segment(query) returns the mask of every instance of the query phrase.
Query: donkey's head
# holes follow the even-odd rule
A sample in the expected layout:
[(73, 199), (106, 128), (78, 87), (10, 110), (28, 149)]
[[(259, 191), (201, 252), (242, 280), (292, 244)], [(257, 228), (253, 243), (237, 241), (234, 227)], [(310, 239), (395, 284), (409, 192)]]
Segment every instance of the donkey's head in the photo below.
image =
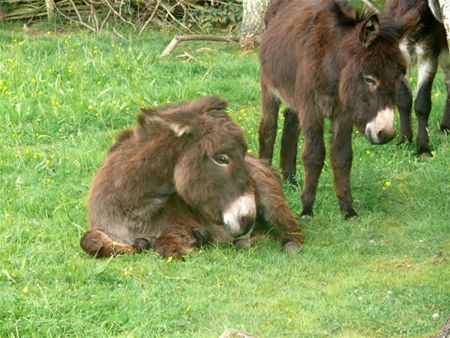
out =
[(174, 138), (181, 144), (179, 153), (176, 157), (173, 175), (173, 179), (177, 193), (193, 210), (215, 223), (224, 225), (227, 232), (235, 238), (249, 233), (254, 224), (256, 216), (255, 187), (245, 165), (245, 155), (247, 151), (247, 147), (242, 130), (228, 115), (224, 110), (227, 106), (226, 102), (217, 97), (203, 97), (193, 101), (177, 105), (171, 105), (155, 110), (144, 110), (147, 119), (157, 124), (160, 128), (172, 131), (168, 136)]
[(370, 15), (364, 15), (355, 18), (354, 25), (352, 26), (353, 32), (346, 41), (346, 49), (349, 53), (349, 59), (342, 71), (340, 77), (339, 92), (340, 100), (346, 109), (352, 116), (352, 120), (361, 133), (373, 144), (380, 144), (387, 143), (395, 137), (394, 117), (394, 110), (396, 99), (396, 86), (399, 79), (405, 72), (406, 66), (399, 47), (399, 40), (403, 31), (402, 27), (386, 17), (382, 17), (376, 14)]

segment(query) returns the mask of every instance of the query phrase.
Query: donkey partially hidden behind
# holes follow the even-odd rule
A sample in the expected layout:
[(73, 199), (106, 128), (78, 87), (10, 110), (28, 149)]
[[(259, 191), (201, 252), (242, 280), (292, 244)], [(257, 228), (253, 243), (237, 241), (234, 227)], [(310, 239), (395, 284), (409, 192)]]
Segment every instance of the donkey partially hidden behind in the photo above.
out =
[[(404, 37), (400, 46), (408, 60), (410, 67), (415, 61), (418, 71), (417, 92), (414, 104), (418, 127), (417, 132), (417, 147), (418, 155), (432, 156), (429, 144), (429, 138), (427, 130), (432, 101), (431, 96), (432, 84), (438, 68), (439, 58), (444, 72), (447, 95), (446, 106), (439, 126), (442, 131), (450, 132), (450, 69), (449, 50), (444, 26), (439, 20), (439, 9), (435, 1), (417, 0), (386, 0), (385, 9), (387, 14), (399, 20), (412, 8), (417, 8), (417, 24)], [(398, 84), (398, 99), (397, 103), (401, 118), (400, 143), (407, 141), (412, 142), (413, 134), (411, 124), (412, 94), (407, 74)]]
[(179, 259), (192, 249), (213, 242), (231, 242), (246, 247), (258, 213), (267, 221), (279, 229), (285, 251), (296, 251), (301, 240), (301, 231), (295, 218), (285, 202), (278, 175), (262, 161), (246, 155), (247, 147), (241, 128), (224, 112), (226, 102), (217, 97), (203, 97), (186, 103), (175, 104), (153, 109), (143, 109), (134, 128), (123, 132), (109, 151), (105, 162), (94, 177), (88, 204), (89, 213), (88, 218), (90, 227), (81, 240), (81, 247), (89, 254), (98, 257), (105, 257), (125, 253), (137, 253), (150, 248), (163, 257), (171, 256)]
[(331, 157), (336, 193), (342, 211), (346, 218), (355, 217), (350, 184), (350, 173), (352, 161), (352, 133), (353, 125), (373, 144), (387, 143), (395, 137), (394, 110), (396, 95), (396, 85), (406, 66), (399, 48), (399, 39), (411, 20), (411, 15), (405, 15), (403, 26), (386, 17), (368, 13), (356, 14), (345, 1), (273, 0), (267, 10), (265, 20), (267, 27), (262, 39), (260, 50), (262, 94), (261, 105), (262, 114), (259, 129), (260, 157), (272, 161), (279, 107), (282, 102), (289, 108), (283, 134), (281, 160), (283, 175), (287, 178), (294, 176), (299, 122), (304, 134), (304, 147), (302, 157), (304, 168), (304, 184), (302, 196), (302, 216), (312, 215), (316, 192), (325, 157), (324, 132), (324, 118), (330, 118), (332, 132)]

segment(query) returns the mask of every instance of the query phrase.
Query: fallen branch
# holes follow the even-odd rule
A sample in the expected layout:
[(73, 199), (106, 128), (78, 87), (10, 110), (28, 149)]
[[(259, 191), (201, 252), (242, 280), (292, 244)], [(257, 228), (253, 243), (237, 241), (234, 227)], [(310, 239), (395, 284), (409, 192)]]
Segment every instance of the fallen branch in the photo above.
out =
[(233, 36), (225, 36), (203, 35), (182, 35), (180, 36), (175, 36), (162, 53), (161, 52), (160, 58), (162, 58), (166, 56), (171, 53), (172, 50), (176, 47), (179, 42), (184, 41), (210, 41), (233, 42), (239, 42), (239, 37)]
[(450, 315), (449, 317), (441, 330), (436, 337), (437, 338), (446, 338), (450, 337)]

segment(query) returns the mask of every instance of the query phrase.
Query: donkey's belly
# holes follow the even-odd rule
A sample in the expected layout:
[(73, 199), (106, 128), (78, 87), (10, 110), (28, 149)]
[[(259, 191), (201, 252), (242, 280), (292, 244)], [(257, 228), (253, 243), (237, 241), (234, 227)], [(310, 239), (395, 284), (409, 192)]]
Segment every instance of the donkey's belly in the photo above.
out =
[(293, 99), (293, 95), (289, 93), (285, 90), (281, 88), (276, 88), (275, 86), (271, 86), (273, 87), (270, 87), (270, 93), (276, 97), (279, 100), (294, 110), (296, 110), (295, 104)]

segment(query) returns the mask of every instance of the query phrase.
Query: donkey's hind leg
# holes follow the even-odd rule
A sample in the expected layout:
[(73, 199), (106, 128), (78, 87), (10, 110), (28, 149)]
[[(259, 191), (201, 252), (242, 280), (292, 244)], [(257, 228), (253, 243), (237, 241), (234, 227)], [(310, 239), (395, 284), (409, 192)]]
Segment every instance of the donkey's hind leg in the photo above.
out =
[(121, 254), (133, 254), (138, 253), (150, 247), (149, 241), (145, 239), (137, 239), (134, 245), (118, 243), (112, 240), (104, 231), (96, 229), (92, 229), (85, 233), (81, 239), (80, 245), (85, 252), (97, 258), (109, 257)]
[(412, 94), (409, 82), (406, 75), (405, 77), (401, 78), (397, 86), (397, 106), (399, 111), (400, 117), (400, 130), (399, 145), (407, 141), (412, 143), (413, 135), (411, 124), (412, 97)]
[(431, 92), (433, 80), (437, 71), (438, 61), (438, 56), (429, 54), (426, 53), (424, 47), (423, 50), (418, 48), (418, 78), (417, 93), (414, 105), (415, 111), (417, 117), (418, 125), (417, 139), (418, 155), (432, 156), (429, 146), (429, 138), (427, 129), (429, 116), (431, 111)]
[(262, 84), (261, 103), (261, 117), (259, 127), (259, 157), (268, 161), (270, 165), (272, 161), (274, 148), (277, 130), (277, 126), (278, 114), (280, 103), (279, 99), (273, 95), (268, 87)]
[(298, 113), (288, 107), (283, 113), (284, 117), (284, 121), (282, 137), (281, 143), (280, 160), (281, 167), (284, 180), (288, 182), (293, 185), (297, 186), (298, 184), (295, 176), (296, 174), (296, 164), (298, 148), (298, 140), (300, 131), (299, 126)]

